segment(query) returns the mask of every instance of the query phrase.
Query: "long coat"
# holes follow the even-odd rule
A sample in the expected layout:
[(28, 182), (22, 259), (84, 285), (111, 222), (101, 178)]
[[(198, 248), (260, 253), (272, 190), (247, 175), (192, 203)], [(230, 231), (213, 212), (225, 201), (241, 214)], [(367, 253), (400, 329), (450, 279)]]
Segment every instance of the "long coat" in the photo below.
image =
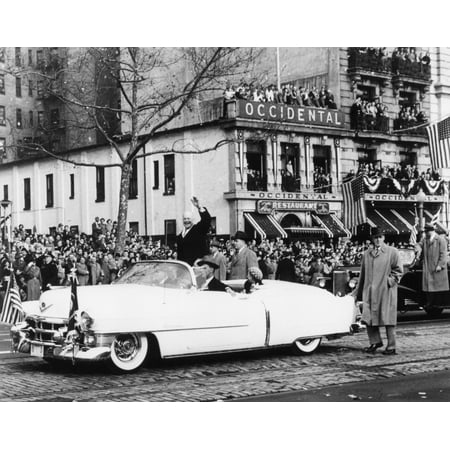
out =
[(182, 261), (184, 261), (191, 265), (193, 265), (196, 260), (209, 253), (207, 238), (207, 234), (211, 223), (211, 216), (205, 207), (204, 211), (199, 212), (201, 218), (200, 222), (194, 224), (184, 236), (184, 238), (181, 233), (176, 237), (177, 251), (177, 258)]
[[(449, 284), (447, 268), (447, 243), (445, 237), (436, 234), (432, 240), (424, 239), (418, 244), (422, 250), (420, 258), (423, 262), (422, 287), (423, 291), (428, 292), (432, 292), (449, 291)], [(436, 273), (436, 268), (438, 265), (443, 269)]]
[(240, 279), (246, 279), (248, 275), (248, 269), (251, 267), (259, 267), (256, 253), (252, 250), (247, 247), (244, 247), (238, 252), (234, 255), (231, 261), (231, 267), (230, 278), (231, 280)]
[(211, 260), (219, 266), (218, 269), (214, 269), (214, 277), (218, 280), (225, 280), (226, 278), (226, 259), (224, 255), (219, 251), (218, 251), (213, 255), (211, 255)]
[(363, 301), (363, 308), (362, 319), (367, 325), (378, 326), (395, 325), (397, 321), (397, 286), (400, 280), (402, 273), (402, 269), (398, 250), (393, 247), (382, 244), (378, 256), (375, 249), (370, 249), (365, 252), (362, 259), (361, 271), (356, 291), (356, 298)]

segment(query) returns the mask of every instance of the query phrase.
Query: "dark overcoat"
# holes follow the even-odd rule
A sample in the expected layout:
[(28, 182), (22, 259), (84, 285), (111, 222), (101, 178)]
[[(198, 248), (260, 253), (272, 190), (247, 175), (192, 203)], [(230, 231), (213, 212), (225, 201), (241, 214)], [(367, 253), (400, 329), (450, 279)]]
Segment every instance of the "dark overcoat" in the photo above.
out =
[(183, 237), (181, 233), (176, 237), (177, 251), (177, 257), (179, 260), (184, 261), (191, 265), (198, 259), (209, 253), (209, 249), (207, 239), (207, 234), (209, 230), (211, 222), (211, 216), (205, 207), (204, 211), (200, 212), (201, 220), (192, 226), (185, 236)]

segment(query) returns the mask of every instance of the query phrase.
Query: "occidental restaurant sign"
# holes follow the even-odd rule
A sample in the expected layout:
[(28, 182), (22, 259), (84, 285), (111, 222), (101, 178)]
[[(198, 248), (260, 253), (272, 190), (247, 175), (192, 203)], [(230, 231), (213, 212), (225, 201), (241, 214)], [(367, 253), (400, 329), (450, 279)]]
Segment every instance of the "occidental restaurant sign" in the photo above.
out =
[(242, 100), (237, 100), (237, 117), (242, 118), (257, 119), (261, 120), (287, 122), (310, 125), (344, 128), (344, 114), (340, 111), (321, 108), (315, 108), (281, 104), (270, 102), (265, 103)]

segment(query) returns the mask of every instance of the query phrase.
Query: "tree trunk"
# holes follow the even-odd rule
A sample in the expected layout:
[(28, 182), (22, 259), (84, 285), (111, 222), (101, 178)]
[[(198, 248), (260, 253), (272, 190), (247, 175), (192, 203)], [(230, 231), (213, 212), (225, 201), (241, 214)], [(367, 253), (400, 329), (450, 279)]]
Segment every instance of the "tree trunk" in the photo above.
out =
[(119, 203), (117, 225), (117, 239), (115, 249), (115, 254), (122, 254), (125, 244), (128, 208), (129, 190), (130, 179), (132, 168), (131, 162), (125, 162), (122, 167), (121, 172), (121, 180), (119, 198)]

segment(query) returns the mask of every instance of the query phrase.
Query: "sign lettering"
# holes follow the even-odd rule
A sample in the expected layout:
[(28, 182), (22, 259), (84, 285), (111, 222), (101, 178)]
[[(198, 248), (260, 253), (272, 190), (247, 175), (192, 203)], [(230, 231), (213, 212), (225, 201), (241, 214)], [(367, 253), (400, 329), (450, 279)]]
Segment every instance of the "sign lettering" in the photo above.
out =
[(302, 124), (343, 128), (344, 126), (344, 115), (341, 111), (299, 106), (279, 104), (269, 103), (254, 102), (241, 99), (236, 100), (237, 117), (241, 118), (275, 120)]

